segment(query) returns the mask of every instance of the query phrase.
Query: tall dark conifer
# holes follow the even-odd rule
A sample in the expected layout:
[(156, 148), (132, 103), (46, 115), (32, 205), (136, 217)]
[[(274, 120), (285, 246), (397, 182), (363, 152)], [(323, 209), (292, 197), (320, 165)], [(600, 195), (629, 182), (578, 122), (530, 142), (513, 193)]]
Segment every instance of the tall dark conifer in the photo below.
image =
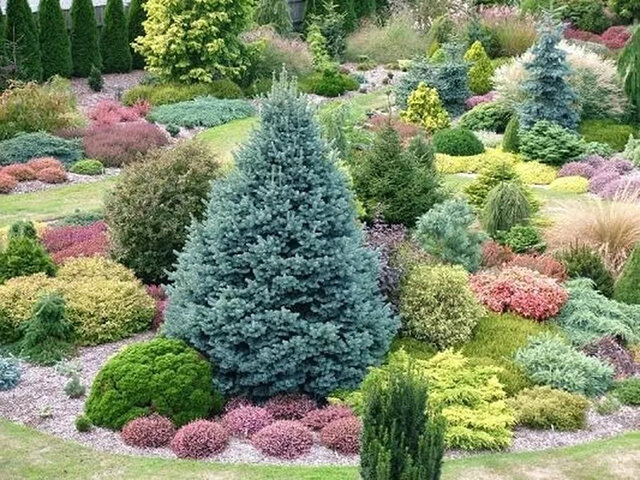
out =
[(63, 77), (70, 77), (72, 72), (72, 64), (71, 57), (70, 42), (59, 0), (41, 0), (39, 6), (40, 44), (42, 55), (43, 78), (47, 79), (55, 75), (59, 75)]
[(33, 14), (27, 0), (8, 0), (7, 5), (6, 34), (8, 54), (10, 61), (15, 62), (17, 69), (16, 75), (18, 79), (29, 81), (40, 81), (42, 78), (42, 67), (40, 47), (38, 39), (38, 32)]
[(71, 11), (71, 46), (73, 69), (73, 75), (80, 77), (88, 77), (93, 66), (101, 69), (102, 65), (98, 37), (98, 32), (93, 5), (91, 0), (73, 0)]
[(147, 17), (144, 7), (145, 0), (132, 0), (129, 5), (128, 14), (128, 27), (129, 43), (132, 60), (132, 69), (143, 69), (145, 65), (144, 57), (133, 49), (132, 46), (137, 37), (144, 36), (144, 28), (143, 24)]
[(100, 43), (103, 68), (103, 73), (117, 73), (130, 71), (132, 62), (127, 24), (122, 0), (108, 0), (105, 10), (104, 23)]

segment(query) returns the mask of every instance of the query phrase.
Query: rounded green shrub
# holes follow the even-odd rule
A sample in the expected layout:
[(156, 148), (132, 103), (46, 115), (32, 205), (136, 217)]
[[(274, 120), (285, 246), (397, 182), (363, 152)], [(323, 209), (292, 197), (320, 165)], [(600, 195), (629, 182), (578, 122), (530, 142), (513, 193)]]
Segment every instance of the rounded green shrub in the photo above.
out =
[(86, 415), (81, 415), (76, 416), (75, 422), (75, 426), (77, 431), (81, 433), (85, 433), (90, 431), (92, 427), (92, 423), (91, 422)]
[(407, 100), (407, 109), (401, 112), (401, 117), (405, 122), (423, 127), (428, 132), (432, 132), (437, 131), (450, 125), (450, 119), (448, 113), (443, 106), (437, 91), (433, 88), (429, 87), (423, 82), (412, 92)]
[(551, 429), (561, 431), (570, 431), (585, 428), (587, 421), (587, 412), (591, 403), (583, 396), (544, 386), (524, 390), (511, 401), (514, 407), (518, 424), (535, 429)]
[(557, 168), (534, 161), (528, 161), (516, 164), (514, 168), (519, 177), (525, 184), (542, 185), (547, 185), (552, 183), (557, 177)]
[(481, 95), (490, 91), (492, 87), (492, 83), (491, 79), (493, 75), (494, 68), (481, 42), (476, 40), (467, 51), (464, 56), (464, 60), (470, 62), (471, 66), (468, 73), (469, 79), (469, 87), (472, 92), (477, 95)]
[[(506, 161), (499, 160), (483, 167), (478, 176), (472, 183), (465, 187), (464, 191), (471, 205), (480, 211), (484, 207), (487, 197), (493, 188), (503, 182), (521, 182), (512, 164)], [(525, 190), (531, 204), (535, 207), (537, 206), (533, 201), (533, 197), (529, 190)]]
[(212, 368), (208, 361), (196, 351), (179, 340), (162, 338), (157, 338), (150, 341), (132, 345), (122, 350), (108, 361), (101, 369), (95, 379), (85, 406), (86, 415), (95, 425), (117, 430), (133, 419), (153, 413), (168, 417), (178, 426), (200, 418), (206, 418), (211, 414), (219, 413), (222, 407), (222, 398), (213, 388)]
[(640, 304), (640, 243), (637, 243), (632, 253), (627, 261), (620, 276), (615, 285), (613, 298), (618, 301), (630, 304)]
[(495, 238), (501, 231), (507, 232), (513, 227), (519, 224), (527, 224), (532, 216), (533, 210), (522, 184), (515, 182), (501, 182), (489, 192), (481, 217), (483, 226), (490, 235)]
[(585, 245), (575, 244), (560, 252), (556, 256), (565, 266), (569, 278), (587, 278), (593, 281), (596, 289), (606, 297), (612, 297), (614, 292), (614, 279), (611, 273), (606, 267), (601, 255)]
[(521, 131), (519, 139), (520, 143), (519, 148), (525, 158), (555, 165), (560, 165), (578, 157), (585, 151), (586, 146), (584, 140), (576, 133), (557, 124), (544, 120), (534, 124), (531, 129)]
[(464, 128), (453, 128), (437, 131), (433, 137), (433, 144), (436, 152), (456, 156), (469, 156), (484, 153), (484, 146), (474, 133)]
[(640, 405), (640, 378), (630, 378), (628, 379), (619, 381), (615, 383), (613, 393), (618, 400), (624, 404), (636, 406)]
[(533, 226), (523, 225), (515, 225), (503, 235), (500, 236), (500, 241), (511, 249), (515, 253), (539, 252), (545, 250), (546, 246), (539, 230)]
[(502, 144), (504, 152), (510, 152), (517, 153), (520, 151), (519, 128), (519, 122), (517, 116), (513, 115), (506, 125), (505, 131)]
[(504, 132), (511, 118), (511, 112), (501, 102), (488, 102), (479, 104), (464, 114), (460, 117), (459, 126), (474, 131), (490, 131), (500, 133)]
[(11, 237), (5, 250), (0, 252), (0, 284), (9, 279), (41, 272), (51, 276), (55, 273), (56, 269), (54, 264), (50, 256), (38, 241), (23, 235), (19, 235)]
[(353, 76), (341, 73), (331, 69), (327, 69), (322, 71), (312, 73), (307, 76), (300, 79), (299, 87), (301, 91), (327, 97), (337, 97), (349, 91), (353, 91), (359, 89), (359, 83)]
[(105, 169), (103, 164), (98, 160), (86, 159), (75, 163), (69, 170), (72, 173), (83, 175), (89, 175), (91, 176), (103, 174)]
[(567, 176), (558, 178), (549, 185), (549, 190), (556, 192), (567, 193), (582, 194), (587, 192), (589, 188), (589, 180), (580, 176)]
[(462, 267), (442, 265), (421, 265), (412, 269), (402, 289), (400, 300), (400, 312), (404, 330), (407, 336), (428, 342), (441, 349), (461, 344), (469, 339), (472, 331), (478, 320), (483, 314), (483, 309), (477, 302), (468, 284), (468, 274)]

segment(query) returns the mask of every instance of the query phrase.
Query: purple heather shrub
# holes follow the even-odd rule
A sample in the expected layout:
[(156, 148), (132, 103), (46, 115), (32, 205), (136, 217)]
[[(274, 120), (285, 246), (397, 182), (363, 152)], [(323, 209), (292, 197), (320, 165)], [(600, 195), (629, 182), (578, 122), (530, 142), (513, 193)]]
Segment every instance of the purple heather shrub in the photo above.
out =
[(242, 438), (249, 438), (262, 429), (274, 422), (273, 416), (267, 409), (259, 407), (249, 406), (234, 409), (224, 415), (222, 419), (222, 423), (227, 429), (231, 435)]
[(636, 174), (632, 175), (624, 176), (612, 181), (603, 187), (602, 191), (600, 192), (600, 196), (606, 199), (612, 199), (622, 197), (626, 199), (631, 199), (640, 200), (640, 175)]
[(622, 175), (632, 172), (634, 168), (634, 164), (630, 161), (622, 156), (617, 155), (610, 158), (606, 163), (612, 166), (616, 171)]
[(599, 168), (606, 160), (602, 157), (598, 155), (589, 155), (582, 158), (582, 162), (584, 162), (588, 164), (594, 168), (595, 169)]
[(591, 178), (589, 182), (589, 191), (600, 196), (609, 183), (620, 179), (620, 174), (613, 169), (609, 169), (605, 168), (597, 171)]
[(176, 433), (176, 429), (170, 419), (157, 415), (151, 415), (151, 416), (136, 418), (125, 425), (121, 432), (121, 437), (125, 444), (136, 447), (145, 448), (158, 448), (169, 444)]
[(334, 405), (314, 410), (308, 413), (301, 421), (305, 426), (314, 430), (320, 430), (330, 423), (338, 419), (348, 417), (353, 417), (354, 413), (349, 407), (340, 405)]
[(268, 400), (264, 406), (276, 420), (300, 420), (309, 412), (317, 408), (316, 402), (306, 395), (294, 393), (288, 394), (277, 395)]
[(361, 419), (354, 417), (345, 417), (332, 422), (322, 429), (320, 436), (323, 445), (342, 454), (349, 455), (353, 455), (359, 453), (360, 443), (360, 435), (362, 427)]
[(255, 447), (264, 454), (275, 457), (287, 459), (294, 459), (306, 454), (311, 450), (313, 443), (313, 433), (298, 421), (281, 420), (274, 423), (261, 430), (252, 437), (252, 442)]
[(229, 399), (225, 405), (224, 412), (227, 413), (235, 409), (244, 407), (248, 407), (253, 406), (252, 402), (248, 398), (244, 396), (234, 396)]
[(469, 110), (480, 104), (492, 102), (496, 96), (496, 91), (491, 91), (487, 93), (482, 95), (475, 95), (468, 98), (465, 102), (466, 106)]
[(558, 177), (575, 176), (580, 176), (588, 179), (592, 177), (593, 173), (595, 172), (595, 168), (587, 162), (583, 161), (578, 161), (576, 162), (570, 162), (564, 165), (563, 166), (558, 173)]
[(206, 420), (197, 420), (180, 428), (174, 437), (171, 443), (171, 448), (177, 457), (182, 458), (191, 458), (195, 459), (206, 458), (223, 451), (228, 444), (229, 438), (229, 433), (223, 426), (218, 423)]

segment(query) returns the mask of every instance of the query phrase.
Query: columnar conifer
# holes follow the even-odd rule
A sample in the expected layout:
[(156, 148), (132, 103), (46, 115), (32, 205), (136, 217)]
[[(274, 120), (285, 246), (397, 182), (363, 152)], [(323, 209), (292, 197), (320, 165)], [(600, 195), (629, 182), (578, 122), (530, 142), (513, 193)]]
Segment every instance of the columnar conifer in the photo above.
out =
[(59, 0), (41, 0), (39, 6), (40, 44), (42, 55), (43, 78), (47, 79), (55, 75), (66, 77), (70, 77), (72, 72), (72, 64), (71, 57), (70, 42)]
[(40, 47), (38, 39), (38, 32), (33, 14), (27, 0), (8, 0), (7, 4), (6, 25), (6, 38), (10, 45), (11, 51), (11, 60), (15, 62), (17, 69), (17, 77), (22, 80), (27, 80), (40, 81), (42, 78), (42, 68)]
[(93, 5), (91, 0), (73, 0), (71, 11), (71, 46), (73, 69), (73, 75), (80, 77), (88, 77), (93, 66), (100, 69), (102, 68), (102, 62), (100, 52), (98, 37), (98, 32)]
[(132, 62), (128, 38), (129, 39), (126, 20), (122, 0), (108, 0), (106, 6), (104, 20), (100, 42), (101, 54), (103, 65), (103, 72), (108, 73), (113, 73), (126, 72), (130, 71)]

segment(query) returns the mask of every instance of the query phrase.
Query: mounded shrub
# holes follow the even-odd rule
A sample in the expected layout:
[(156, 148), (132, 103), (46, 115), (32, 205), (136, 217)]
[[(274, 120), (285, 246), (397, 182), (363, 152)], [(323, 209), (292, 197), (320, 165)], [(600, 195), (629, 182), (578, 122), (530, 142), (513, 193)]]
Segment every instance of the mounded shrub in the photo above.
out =
[(91, 422), (86, 416), (86, 415), (81, 414), (76, 417), (75, 422), (75, 426), (77, 431), (81, 433), (85, 433), (90, 431), (91, 430), (93, 426)]
[(554, 180), (549, 186), (549, 190), (555, 192), (568, 193), (581, 194), (589, 192), (589, 181), (585, 178), (578, 176), (566, 176)]
[[(499, 160), (482, 168), (478, 176), (472, 183), (465, 187), (464, 192), (469, 200), (469, 203), (475, 208), (480, 210), (484, 207), (487, 197), (492, 190), (502, 182), (521, 182), (511, 162)], [(533, 205), (532, 201), (533, 197), (530, 191), (526, 190), (530, 203)]]
[(439, 349), (443, 349), (461, 344), (468, 340), (478, 320), (484, 311), (476, 301), (468, 285), (468, 273), (460, 266), (440, 266), (420, 265), (411, 270), (401, 291), (400, 313), (406, 335), (432, 344)]
[(36, 173), (42, 170), (49, 168), (54, 168), (63, 169), (64, 165), (61, 161), (56, 158), (52, 157), (38, 157), (30, 160), (25, 164)]
[(20, 380), (21, 374), (18, 362), (12, 358), (9, 358), (0, 356), (0, 391), (5, 391), (16, 387)]
[(632, 253), (628, 259), (615, 285), (613, 298), (620, 302), (624, 302), (628, 304), (640, 304), (640, 242), (634, 248)]
[(596, 289), (606, 297), (612, 297), (614, 290), (614, 279), (612, 274), (606, 267), (602, 258), (597, 252), (585, 245), (575, 244), (557, 254), (558, 259), (564, 264), (569, 278), (587, 278), (593, 281)]
[(82, 158), (83, 156), (82, 148), (79, 141), (75, 140), (67, 140), (42, 132), (20, 134), (8, 140), (0, 141), (0, 166), (21, 163), (26, 163), (33, 158), (44, 157), (53, 157), (65, 164), (69, 164)]
[(11, 176), (19, 182), (33, 180), (36, 178), (36, 173), (32, 168), (25, 164), (14, 164), (0, 169), (0, 173)]
[(514, 168), (517, 174), (525, 184), (542, 185), (547, 185), (552, 183), (557, 177), (557, 171), (554, 167), (533, 161), (527, 161), (515, 165)]
[(326, 97), (337, 97), (349, 91), (356, 91), (359, 87), (359, 81), (351, 75), (346, 74), (330, 69), (314, 72), (300, 79), (300, 90), (306, 93), (310, 93)]
[(559, 282), (564, 282), (567, 277), (566, 267), (558, 260), (551, 256), (543, 254), (517, 254), (507, 261), (505, 263), (509, 266), (513, 266), (527, 268), (538, 272), (544, 276), (556, 279)]
[(640, 379), (636, 378), (629, 378), (615, 383), (613, 393), (617, 399), (624, 404), (636, 406), (640, 405)]
[(598, 142), (607, 144), (617, 152), (624, 150), (630, 136), (637, 136), (637, 129), (630, 125), (623, 124), (611, 119), (593, 119), (591, 120), (585, 120), (580, 124), (579, 131), (586, 142)]
[(541, 252), (545, 250), (546, 246), (539, 230), (533, 226), (527, 225), (515, 225), (507, 232), (500, 236), (500, 240), (513, 251), (516, 253), (520, 253)]
[(67, 261), (58, 271), (57, 276), (58, 279), (70, 282), (89, 278), (105, 280), (113, 280), (125, 282), (135, 282), (136, 278), (133, 272), (115, 261), (104, 258), (78, 258)]
[(317, 404), (309, 396), (302, 394), (281, 394), (271, 398), (264, 404), (264, 408), (277, 420), (300, 420), (309, 412), (317, 408)]
[(460, 117), (459, 126), (472, 131), (488, 131), (500, 133), (504, 132), (512, 115), (508, 108), (499, 102), (482, 103), (474, 107), (469, 111), (465, 113)]
[(193, 100), (199, 97), (213, 97), (223, 99), (237, 99), (243, 97), (242, 89), (230, 79), (220, 79), (207, 83), (186, 84), (176, 83), (166, 83), (136, 86), (126, 92), (123, 97), (123, 103), (131, 107), (138, 102), (142, 101), (146, 101), (155, 107), (167, 104), (171, 104)]
[(456, 156), (465, 156), (482, 154), (485, 151), (484, 146), (480, 140), (471, 131), (464, 128), (451, 128), (436, 132), (433, 137), (433, 144), (436, 152)]
[(502, 146), (505, 152), (509, 152), (518, 153), (520, 150), (520, 143), (519, 122), (517, 116), (513, 115), (507, 124), (505, 129)]
[(354, 455), (358, 453), (360, 448), (360, 438), (362, 427), (362, 423), (360, 419), (352, 416), (335, 420), (323, 428), (320, 433), (320, 438), (323, 445), (328, 448), (344, 455)]
[(336, 420), (347, 417), (354, 416), (353, 412), (349, 407), (341, 405), (330, 405), (325, 407), (316, 409), (309, 412), (302, 418), (301, 423), (312, 430), (320, 430), (329, 424)]
[(47, 253), (43, 247), (38, 241), (23, 235), (10, 235), (8, 243), (4, 251), (0, 251), (0, 284), (15, 277), (27, 276), (33, 274), (41, 272), (50, 276), (54, 275), (56, 270), (51, 258)]
[(520, 132), (519, 139), (519, 150), (525, 158), (542, 162), (554, 165), (560, 165), (578, 157), (585, 151), (585, 144), (581, 137), (574, 132), (564, 128), (559, 125), (545, 120), (537, 122), (529, 129)]
[(256, 433), (275, 421), (271, 413), (265, 408), (249, 406), (233, 409), (225, 414), (222, 419), (222, 425), (228, 430), (231, 435), (242, 438), (250, 438)]
[(0, 172), (0, 193), (5, 194), (11, 193), (18, 185), (19, 182), (12, 176)]
[(401, 118), (407, 123), (423, 127), (428, 132), (434, 132), (450, 126), (450, 118), (448, 113), (444, 108), (436, 90), (427, 86), (425, 83), (420, 83), (417, 89), (411, 93), (407, 101), (407, 109), (401, 112)]
[(57, 184), (64, 183), (67, 179), (67, 172), (62, 168), (50, 167), (38, 171), (36, 174), (36, 179), (44, 183), (53, 184)]
[(193, 100), (155, 107), (146, 118), (150, 121), (168, 125), (176, 125), (188, 128), (203, 127), (208, 128), (225, 124), (234, 120), (249, 117), (255, 114), (255, 110), (251, 104), (244, 100), (231, 100), (208, 97), (203, 97)]
[(109, 245), (106, 223), (99, 221), (87, 225), (75, 226), (64, 226), (48, 228), (43, 232), (41, 241), (47, 250), (51, 255), (56, 264), (61, 264), (72, 258), (82, 257), (107, 256)]
[(252, 437), (252, 442), (253, 446), (266, 455), (274, 457), (292, 460), (306, 454), (310, 451), (313, 444), (313, 436), (312, 432), (299, 422), (288, 420), (280, 420), (262, 429)]
[(123, 428), (121, 432), (121, 437), (125, 444), (136, 447), (143, 448), (157, 448), (167, 446), (176, 434), (176, 430), (171, 420), (165, 417), (157, 415), (151, 415), (149, 416), (136, 418), (127, 423)]
[[(150, 341), (134, 344), (125, 348), (109, 360), (100, 370), (93, 383), (90, 394), (85, 406), (86, 413), (95, 425), (118, 430), (133, 419), (155, 413), (170, 418), (178, 427), (199, 418), (207, 418), (209, 414), (219, 412), (222, 407), (222, 400), (219, 394), (213, 389), (211, 365), (197, 352), (182, 342), (174, 339), (157, 338)], [(178, 432), (176, 438), (184, 439), (187, 434)]]
[(229, 435), (225, 428), (218, 423), (206, 420), (197, 420), (183, 426), (178, 431), (171, 442), (171, 449), (178, 458), (191, 459), (203, 459), (222, 452), (227, 447), (229, 439)]
[(548, 429), (562, 431), (568, 431), (579, 430), (586, 427), (587, 421), (587, 414), (590, 404), (584, 396), (546, 387), (535, 387), (524, 390), (512, 401), (515, 409), (518, 424), (532, 429)]
[(89, 159), (85, 159), (80, 161), (73, 164), (69, 171), (72, 173), (76, 174), (94, 176), (103, 174), (105, 171), (104, 166), (101, 161)]

